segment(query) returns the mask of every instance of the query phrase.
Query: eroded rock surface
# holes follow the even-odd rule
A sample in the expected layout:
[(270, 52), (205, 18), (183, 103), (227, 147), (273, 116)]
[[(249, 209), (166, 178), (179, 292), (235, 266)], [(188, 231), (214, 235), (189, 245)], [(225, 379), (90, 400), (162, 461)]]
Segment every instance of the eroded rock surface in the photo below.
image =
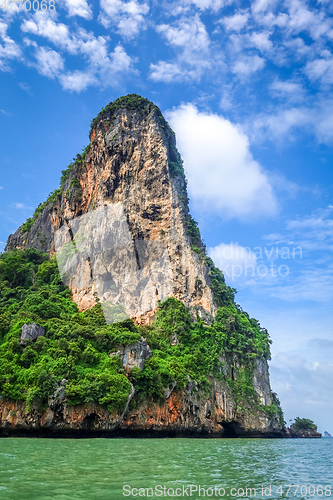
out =
[(291, 437), (283, 431), (277, 419), (270, 419), (262, 412), (247, 412), (238, 408), (230, 390), (225, 384), (215, 381), (210, 395), (205, 395), (199, 392), (197, 384), (191, 380), (184, 391), (177, 391), (174, 385), (166, 392), (164, 401), (156, 402), (147, 400), (143, 402), (134, 410), (129, 409), (135, 391), (133, 385), (126, 407), (122, 413), (111, 412), (96, 404), (71, 406), (64, 400), (58, 401), (58, 405), (50, 406), (44, 411), (34, 408), (27, 414), (25, 404), (21, 402), (0, 402), (0, 435), (31, 435), (50, 436), (54, 435), (63, 436), (89, 435), (118, 436), (141, 436), (145, 437), (162, 436), (240, 437)]
[(21, 345), (25, 345), (27, 341), (33, 341), (37, 340), (38, 337), (46, 335), (45, 334), (45, 330), (41, 327), (36, 324), (37, 323), (34, 323), (30, 324), (25, 324), (23, 325), (20, 340)]
[[(68, 283), (73, 293), (73, 298), (82, 310), (93, 307), (98, 297), (102, 302), (118, 298), (116, 303), (124, 305), (125, 313), (141, 322), (150, 323), (159, 302), (163, 296), (174, 296), (192, 309), (197, 308), (200, 314), (208, 320), (214, 315), (216, 310), (207, 266), (192, 249), (188, 229), (189, 214), (186, 184), (180, 157), (176, 147), (174, 134), (153, 106), (148, 113), (121, 108), (112, 117), (107, 113), (101, 116), (92, 131), (90, 151), (82, 162), (74, 167), (64, 185), (61, 193), (52, 204), (48, 203), (36, 219), (30, 231), (23, 233), (19, 229), (9, 237), (6, 249), (33, 247), (52, 254), (62, 246), (56, 248), (56, 236), (60, 230), (64, 242), (71, 244), (71, 236), (80, 253), (79, 242), (74, 239), (79, 218), (87, 215), (87, 220), (83, 223), (89, 232), (89, 239), (95, 246), (112, 226), (112, 235), (117, 235), (117, 225), (123, 228), (114, 246), (96, 258), (99, 248), (94, 248), (94, 260), (89, 249), (78, 259), (74, 278), (68, 277)], [(97, 209), (120, 213), (113, 220), (101, 217), (100, 223), (88, 228), (91, 215)], [(129, 283), (140, 284), (136, 297), (129, 298)], [(163, 290), (159, 278), (159, 269), (164, 276), (164, 283), (167, 289)], [(149, 274), (150, 282), (144, 287), (144, 280)], [(153, 248), (154, 260), (147, 255)], [(122, 257), (129, 265), (122, 265)], [(82, 187), (73, 190), (77, 183)], [(113, 248), (115, 255), (111, 255)]]

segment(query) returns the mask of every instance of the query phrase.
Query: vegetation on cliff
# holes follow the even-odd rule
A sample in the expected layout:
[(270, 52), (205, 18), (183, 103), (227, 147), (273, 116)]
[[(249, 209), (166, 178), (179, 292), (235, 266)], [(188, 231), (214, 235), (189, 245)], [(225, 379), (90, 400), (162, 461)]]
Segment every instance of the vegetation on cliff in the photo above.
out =
[(310, 430), (317, 430), (317, 426), (312, 420), (305, 418), (296, 417), (294, 422), (292, 425), (293, 430), (297, 432), (299, 431)]
[(136, 111), (146, 116), (155, 111), (160, 122), (163, 127), (167, 130), (170, 128), (163, 116), (159, 108), (151, 101), (138, 95), (134, 93), (119, 98), (105, 106), (99, 113), (91, 122), (90, 135), (91, 135), (93, 129), (99, 124), (100, 120), (105, 118), (107, 116), (110, 124), (113, 117), (120, 109), (127, 109), (132, 111)]
[[(65, 389), (71, 404), (76, 404), (94, 401), (113, 410), (123, 410), (130, 392), (130, 379), (135, 386), (136, 396), (133, 405), (145, 398), (161, 399), (167, 388), (176, 382), (178, 390), (184, 388), (189, 381), (197, 382), (199, 390), (208, 390), (213, 378), (226, 382), (234, 394), (240, 409), (247, 405), (259, 409), (260, 405), (252, 383), (253, 360), (259, 356), (270, 358), (270, 341), (267, 331), (232, 302), (229, 296), (218, 310), (213, 325), (207, 326), (199, 317), (194, 322), (185, 306), (174, 298), (170, 298), (161, 304), (155, 320), (151, 326), (138, 327), (128, 320), (110, 325), (106, 324), (100, 304), (84, 312), (79, 312), (76, 303), (72, 301), (70, 290), (61, 282), (55, 258), (49, 259), (47, 255), (31, 248), (27, 250), (16, 250), (0, 255), (0, 394), (2, 398), (26, 401), (29, 408), (34, 403), (45, 407), (57, 384), (64, 378), (68, 381)], [(119, 345), (127, 345), (135, 342), (145, 336), (154, 354), (147, 360), (143, 372), (135, 367), (127, 377), (118, 355), (109, 358), (109, 353), (115, 351)], [(19, 341), (23, 324), (34, 322), (45, 328), (45, 336), (22, 346)], [(260, 408), (274, 415), (280, 411), (278, 404)], [(234, 367), (232, 373), (227, 372), (229, 365)], [(219, 357), (224, 354), (224, 361)]]

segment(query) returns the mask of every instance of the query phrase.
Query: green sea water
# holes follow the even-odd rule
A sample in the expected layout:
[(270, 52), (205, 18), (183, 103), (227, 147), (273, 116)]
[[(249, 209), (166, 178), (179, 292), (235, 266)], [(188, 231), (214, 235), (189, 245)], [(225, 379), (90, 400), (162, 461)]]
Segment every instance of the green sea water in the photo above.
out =
[[(118, 500), (128, 498), (190, 498), (194, 499), (209, 498), (219, 499), (232, 498), (333, 498), (333, 439), (301, 439), (287, 440), (231, 439), (227, 440), (187, 439), (51, 439), (1, 438), (0, 443), (0, 500)], [(287, 495), (288, 485), (292, 485)]]

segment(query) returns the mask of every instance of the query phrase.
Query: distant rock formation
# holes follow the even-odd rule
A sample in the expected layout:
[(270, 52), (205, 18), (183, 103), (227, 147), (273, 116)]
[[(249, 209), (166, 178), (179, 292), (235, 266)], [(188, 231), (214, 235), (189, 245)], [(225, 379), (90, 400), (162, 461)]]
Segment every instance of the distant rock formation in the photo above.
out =
[(328, 431), (324, 431), (323, 436), (321, 437), (326, 438), (332, 438), (332, 436), (329, 432), (328, 434)]

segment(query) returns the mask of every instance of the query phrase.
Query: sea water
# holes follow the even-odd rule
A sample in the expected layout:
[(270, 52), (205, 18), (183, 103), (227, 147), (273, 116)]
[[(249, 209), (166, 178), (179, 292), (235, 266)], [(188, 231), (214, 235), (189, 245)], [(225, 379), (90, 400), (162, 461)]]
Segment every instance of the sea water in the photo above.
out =
[(0, 443), (0, 500), (118, 500), (128, 498), (167, 498), (218, 499), (313, 498), (333, 498), (333, 439), (129, 439), (57, 439), (1, 438)]

